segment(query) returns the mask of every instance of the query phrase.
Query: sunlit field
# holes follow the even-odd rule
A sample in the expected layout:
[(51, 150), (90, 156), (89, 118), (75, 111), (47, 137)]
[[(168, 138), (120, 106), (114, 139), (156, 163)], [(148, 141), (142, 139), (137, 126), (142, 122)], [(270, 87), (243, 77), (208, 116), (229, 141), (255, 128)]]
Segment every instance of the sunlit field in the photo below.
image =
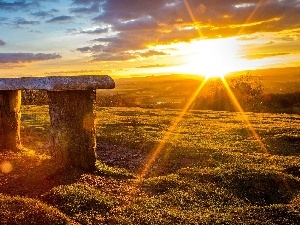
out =
[(300, 0), (211, 0), (154, 0), (150, 1), (94, 0), (45, 1), (27, 0), (0, 0), (0, 225), (167, 225), (265, 225), (300, 225), (300, 90)]
[[(93, 173), (87, 174), (81, 171), (57, 171), (56, 166), (50, 163), (47, 149), (50, 129), (47, 106), (22, 106), (22, 129), (23, 145), (28, 148), (25, 152), (16, 154), (8, 153), (0, 155), (0, 162), (9, 162), (13, 168), (10, 173), (1, 173), (0, 200), (0, 218), (8, 218), (16, 224), (24, 218), (31, 218), (32, 225), (36, 221), (46, 221), (45, 224), (208, 224), (299, 224), (300, 220), (300, 116), (295, 114), (278, 114), (246, 113), (247, 118), (259, 136), (259, 140), (255, 137), (243, 120), (240, 113), (220, 111), (188, 111), (170, 134), (170, 128), (179, 114), (179, 110), (162, 110), (135, 108), (96, 108), (97, 144), (97, 170)], [(26, 215), (12, 216), (25, 209)], [(152, 158), (159, 145), (161, 150)], [(10, 210), (16, 213), (9, 214)]]

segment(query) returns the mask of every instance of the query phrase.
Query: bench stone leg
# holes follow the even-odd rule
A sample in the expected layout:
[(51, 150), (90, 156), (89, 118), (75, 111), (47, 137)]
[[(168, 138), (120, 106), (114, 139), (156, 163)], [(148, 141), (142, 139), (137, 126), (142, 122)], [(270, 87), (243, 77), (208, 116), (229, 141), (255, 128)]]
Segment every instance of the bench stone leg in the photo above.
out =
[(7, 90), (5, 91), (1, 90), (0, 93), (0, 151), (6, 150), (17, 151), (21, 148), (20, 133), (20, 119), (21, 115), (20, 111), (21, 99), (21, 91), (17, 90)]
[(85, 170), (94, 170), (96, 158), (95, 151), (96, 143), (94, 119), (94, 103), (96, 95), (95, 90), (71, 90), (69, 91), (48, 91), (49, 105), (49, 109), (51, 124), (51, 136), (52, 140), (51, 153), (53, 158), (64, 167), (74, 167), (81, 168)]

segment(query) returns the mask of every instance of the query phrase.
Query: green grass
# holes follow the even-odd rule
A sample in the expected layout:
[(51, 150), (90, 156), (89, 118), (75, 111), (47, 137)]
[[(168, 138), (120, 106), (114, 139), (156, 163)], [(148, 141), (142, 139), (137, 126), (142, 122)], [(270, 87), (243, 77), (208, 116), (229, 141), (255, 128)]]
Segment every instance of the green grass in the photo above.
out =
[(111, 210), (116, 203), (112, 198), (101, 193), (101, 191), (87, 185), (81, 184), (72, 184), (70, 185), (65, 185), (56, 187), (52, 189), (48, 192), (42, 196), (42, 200), (52, 206), (57, 208), (68, 216), (72, 217), (79, 222), (83, 224), (88, 224), (92, 221), (97, 221), (100, 215), (104, 215)]
[[(187, 113), (170, 136), (159, 156), (156, 168), (151, 171), (154, 175), (164, 175), (175, 171), (183, 167), (189, 167), (194, 166), (200, 168), (221, 166), (228, 163), (250, 164), (263, 164), (263, 166), (268, 166), (272, 165), (280, 167), (288, 165), (293, 162), (299, 165), (300, 145), (299, 146), (300, 120), (300, 115), (268, 114), (246, 113), (248, 118), (267, 150), (263, 149), (250, 130), (242, 119), (240, 113), (205, 111), (192, 111)], [(134, 150), (138, 150), (149, 156), (155, 149), (161, 141), (178, 114), (178, 110), (157, 110), (130, 108), (131, 109), (117, 108), (107, 109), (101, 108), (97, 112), (97, 134), (98, 142), (104, 141), (112, 145), (123, 146)]]
[[(28, 202), (35, 201), (40, 205), (39, 210), (48, 210), (50, 218), (60, 221), (75, 221), (81, 224), (266, 224), (300, 224), (300, 115), (291, 114), (247, 113), (247, 117), (260, 138), (265, 148), (265, 150), (242, 119), (240, 113), (205, 111), (193, 111), (187, 112), (176, 128), (168, 133), (180, 111), (176, 110), (159, 110), (135, 108), (97, 108), (96, 113), (97, 141), (99, 145), (97, 150), (98, 159), (94, 173), (86, 174), (77, 172), (72, 180), (60, 173), (60, 180), (47, 188), (35, 200), (24, 197), (9, 197), (3, 194), (12, 194), (3, 188), (1, 198), (5, 198), (8, 202), (15, 198), (19, 201)], [(46, 107), (28, 107), (23, 110), (22, 125), (22, 134), (27, 134), (24, 143), (37, 150), (36, 154), (48, 153), (46, 144), (49, 133), (49, 118)], [(143, 179), (138, 179), (141, 171), (146, 167), (147, 161), (167, 133), (169, 135), (161, 151)], [(0, 216), (7, 221), (21, 209), (17, 205), (7, 206)], [(8, 183), (12, 182), (18, 171), (26, 171), (13, 160), (17, 170), (2, 176)], [(50, 182), (57, 175), (47, 172), (44, 178), (38, 177), (40, 181)], [(25, 158), (30, 165), (39, 166), (31, 162), (33, 156)], [(35, 176), (40, 176), (41, 170), (49, 167), (41, 166)], [(33, 179), (25, 176), (26, 182), (20, 184), (28, 184)], [(37, 214), (44, 215), (42, 211), (32, 210)], [(27, 212), (23, 206), (22, 213)]]
[(96, 167), (95, 174), (96, 174), (100, 176), (104, 176), (116, 178), (135, 178), (135, 175), (132, 173), (123, 168), (111, 167), (100, 161), (96, 161)]
[(55, 224), (59, 225), (72, 224), (69, 218), (58, 210), (40, 201), (34, 199), (17, 197), (11, 197), (0, 194), (0, 218), (1, 224), (6, 225), (4, 224), (11, 225), (13, 224), (18, 225), (37, 224), (35, 225), (44, 224)]

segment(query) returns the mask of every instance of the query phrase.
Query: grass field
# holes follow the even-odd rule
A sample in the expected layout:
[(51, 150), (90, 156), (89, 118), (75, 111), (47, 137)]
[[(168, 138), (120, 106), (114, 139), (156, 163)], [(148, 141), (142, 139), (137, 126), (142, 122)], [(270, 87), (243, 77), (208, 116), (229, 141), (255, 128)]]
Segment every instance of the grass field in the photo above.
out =
[(241, 113), (205, 111), (189, 111), (180, 121), (176, 120), (181, 111), (175, 110), (159, 110), (135, 108), (100, 108), (96, 110), (98, 169), (93, 173), (87, 174), (81, 171), (58, 171), (48, 158), (49, 122), (47, 107), (23, 106), (22, 113), (22, 131), (23, 144), (29, 149), (22, 153), (1, 153), (0, 164), (9, 163), (13, 166), (10, 173), (0, 173), (0, 214), (1, 224), (44, 224), (228, 224), (300, 224), (300, 116), (293, 114), (267, 114), (245, 113), (255, 131), (255, 135), (242, 118)]

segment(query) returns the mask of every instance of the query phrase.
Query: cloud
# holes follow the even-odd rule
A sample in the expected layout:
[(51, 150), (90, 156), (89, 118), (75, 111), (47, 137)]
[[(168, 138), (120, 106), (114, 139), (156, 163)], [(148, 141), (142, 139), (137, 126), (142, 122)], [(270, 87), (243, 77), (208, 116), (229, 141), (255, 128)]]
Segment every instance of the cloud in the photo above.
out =
[(176, 65), (177, 64), (153, 64), (149, 65), (145, 65), (137, 67), (135, 68), (155, 68), (168, 67)]
[[(257, 28), (262, 31), (275, 31), (279, 29), (294, 27), (299, 26), (298, 16), (300, 12), (300, 7), (295, 7), (300, 3), (296, 0), (282, 1), (266, 1), (248, 0), (247, 2), (240, 0), (214, 1), (208, 0), (191, 0), (187, 1), (193, 15), (190, 15), (183, 0), (155, 0), (149, 1), (139, 0), (133, 1), (129, 0), (89, 1), (80, 0), (72, 3), (82, 5), (100, 2), (102, 7), (101, 14), (93, 19), (96, 22), (110, 24), (116, 30), (130, 30), (133, 24), (145, 17), (150, 21), (154, 21), (159, 25), (161, 29), (173, 29), (181, 25), (191, 26), (195, 26), (195, 22), (204, 27), (208, 28), (203, 30), (204, 37), (229, 36), (236, 35), (239, 30), (243, 29), (243, 33), (254, 33)], [(244, 28), (245, 23), (252, 23), (251, 26)], [(263, 21), (269, 21), (267, 26), (261, 23)], [(255, 29), (247, 29), (250, 27), (255, 27)], [(234, 23), (237, 27), (231, 27)], [(156, 28), (153, 32), (159, 32)], [(279, 18), (279, 20), (274, 21), (275, 18)], [(192, 21), (192, 16), (196, 20)]]
[(110, 31), (115, 32), (115, 36), (97, 38), (92, 41), (100, 43), (98, 44), (82, 47), (76, 50), (90, 53), (95, 60), (127, 58), (137, 57), (136, 54), (128, 54), (128, 52), (145, 50), (154, 45), (167, 44), (177, 42), (188, 42), (194, 39), (207, 38), (227, 37), (239, 35), (254, 35), (263, 32), (275, 32), (297, 28), (300, 24), (299, 17), (300, 13), (299, 0), (293, 0), (274, 1), (240, 0), (215, 1), (207, 0), (187, 0), (189, 11), (184, 0), (153, 0), (149, 1), (139, 0), (73, 0), (74, 9), (77, 9), (76, 13), (90, 13), (99, 10), (99, 14), (92, 19), (96, 25), (110, 27)]
[(15, 17), (14, 19), (6, 18), (0, 18), (0, 25), (4, 25), (15, 28), (19, 28), (23, 26), (27, 26), (29, 25), (31, 26), (40, 24), (40, 21), (28, 20), (22, 17)]
[(110, 73), (114, 71), (114, 69), (105, 69), (101, 70), (81, 70), (65, 71), (60, 71), (50, 72), (46, 72), (43, 74), (49, 75), (66, 74), (82, 74), (80, 75), (85, 74), (97, 74)]
[(260, 37), (258, 36), (242, 36), (238, 38), (237, 39), (237, 40), (244, 41), (256, 40)]
[(93, 56), (93, 60), (91, 60), (92, 62), (95, 61), (124, 61), (137, 58), (137, 55), (135, 54), (125, 52), (115, 53), (107, 53), (103, 52), (100, 54), (94, 54)]
[(5, 43), (4, 41), (0, 39), (0, 46), (6, 45), (6, 41)]
[(78, 14), (82, 13), (86, 14), (99, 13), (100, 11), (100, 4), (98, 2), (94, 2), (90, 7), (83, 7), (71, 8), (70, 11), (72, 13), (80, 13)]
[(39, 7), (40, 5), (38, 1), (33, 1), (29, 2), (20, 0), (18, 1), (9, 2), (1, 0), (0, 1), (0, 10), (16, 11), (17, 10), (25, 10), (29, 8), (35, 7)]
[[(168, 33), (156, 33), (150, 29), (146, 29), (141, 32), (140, 30), (132, 30), (129, 32), (121, 32), (117, 35), (109, 37), (97, 38), (92, 41), (100, 44), (93, 44), (95, 45), (77, 48), (78, 51), (86, 53), (91, 53), (95, 60), (96, 61), (100, 59), (102, 60), (106, 58), (110, 60), (114, 58), (124, 58), (132, 59), (140, 57), (150, 57), (156, 55), (167, 55), (167, 53), (150, 50), (144, 53), (129, 55), (126, 53), (129, 51), (139, 51), (147, 49), (149, 45), (158, 41), (159, 39), (159, 43), (168, 43), (176, 41), (190, 40), (190, 39), (199, 37), (196, 30), (184, 30), (182, 31), (174, 29)], [(100, 57), (101, 53), (106, 55), (104, 57)], [(111, 54), (111, 57), (108, 55)], [(122, 54), (122, 57), (119, 56)], [(118, 57), (115, 56), (118, 55)]]
[(30, 53), (0, 53), (0, 64), (10, 64), (17, 63), (15, 64), (22, 63), (29, 63), (37, 61), (42, 61), (56, 59), (61, 58), (61, 56), (57, 54), (48, 54), (40, 53), (36, 54)]
[(177, 0), (150, 0), (152, 1), (137, 0), (133, 1), (129, 0), (112, 0), (108, 1), (102, 1), (102, 6), (103, 12), (97, 17), (93, 19), (96, 21), (103, 21), (109, 23), (116, 21), (128, 21), (142, 17), (153, 16), (157, 11), (161, 11), (162, 8), (165, 8), (168, 3), (170, 4), (179, 1)]
[(5, 17), (0, 17), (0, 23), (7, 20), (9, 18)]
[(92, 53), (92, 55), (93, 59), (90, 61), (121, 61), (135, 59), (142, 57), (143, 58), (147, 58), (151, 57), (156, 56), (168, 55), (169, 54), (161, 51), (150, 50), (145, 52), (134, 51), (136, 52), (119, 51), (112, 52), (110, 51), (105, 51), (107, 46), (100, 44), (89, 47), (76, 48), (78, 52), (79, 51), (83, 53)]
[[(82, 5), (90, 4), (95, 2), (99, 2), (99, 1), (95, 0), (73, 0), (73, 4), (77, 4)], [(104, 0), (100, 0), (100, 2), (103, 1)]]
[(141, 18), (126, 22), (121, 22), (115, 23), (114, 28), (115, 30), (120, 31), (125, 31), (140, 30), (138, 31), (147, 30), (154, 30), (158, 28), (158, 24), (157, 23), (154, 19), (145, 17), (147, 18)]
[(294, 29), (296, 30), (292, 30), (288, 32), (288, 31), (281, 34), (277, 35), (277, 39), (279, 40), (286, 41), (299, 41), (300, 39), (300, 30), (298, 29)]
[(39, 11), (32, 13), (30, 13), (31, 15), (38, 18), (43, 18), (41, 19), (48, 17), (53, 17), (54, 13), (58, 13), (60, 11), (56, 9), (51, 9), (53, 10), (45, 11)]
[(82, 53), (86, 53), (90, 52), (92, 53), (102, 51), (102, 50), (105, 46), (101, 44), (100, 45), (96, 45), (84, 47), (78, 48), (75, 50), (82, 52)]
[(9, 69), (18, 68), (25, 67), (25, 65), (23, 64), (19, 64), (9, 63), (1, 64), (0, 62), (0, 69)]
[(168, 55), (170, 54), (161, 51), (149, 50), (149, 51), (142, 53), (139, 55), (146, 58), (154, 56)]
[(258, 54), (246, 55), (247, 60), (248, 59), (260, 59), (269, 57), (282, 56), (290, 54), (291, 53), (280, 52), (282, 53), (260, 53)]
[(20, 26), (21, 25), (37, 25), (41, 23), (38, 21), (29, 21), (23, 18), (16, 18), (14, 22), (14, 25)]
[(56, 16), (58, 17), (53, 17), (52, 19), (45, 21), (48, 23), (62, 23), (71, 22), (73, 19), (73, 17), (69, 16)]
[[(100, 51), (108, 53), (113, 53), (124, 52), (128, 51), (145, 49), (147, 48), (146, 43), (148, 43), (147, 38), (148, 40), (148, 38), (152, 40), (151, 33), (145, 34), (146, 32), (143, 33), (143, 35), (139, 34), (138, 36), (136, 32), (127, 33), (129, 32), (125, 32), (111, 37), (94, 39), (93, 41), (95, 42), (99, 42), (102, 44), (97, 44), (92, 46), (81, 48), (82, 49), (87, 50), (91, 52), (98, 52)], [(81, 49), (76, 49), (79, 50)]]
[(93, 30), (86, 30), (80, 31), (80, 33), (87, 34), (100, 34), (107, 33), (109, 30), (109, 28), (97, 28)]

